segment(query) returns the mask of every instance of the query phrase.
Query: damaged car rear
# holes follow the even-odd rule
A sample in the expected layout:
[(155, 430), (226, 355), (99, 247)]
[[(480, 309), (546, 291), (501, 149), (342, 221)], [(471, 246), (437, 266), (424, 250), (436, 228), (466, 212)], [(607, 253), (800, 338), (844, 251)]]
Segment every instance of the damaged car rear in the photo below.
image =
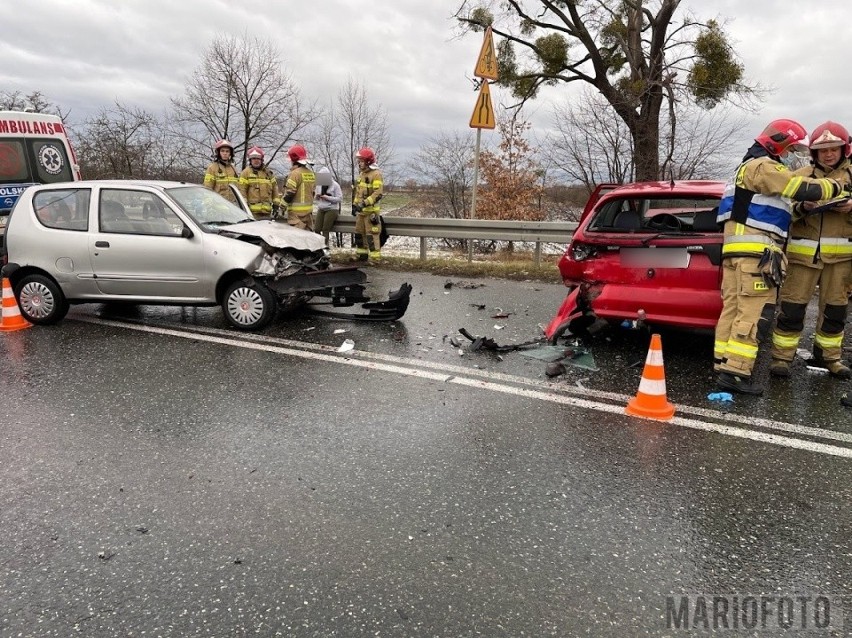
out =
[(555, 342), (562, 334), (586, 335), (624, 322), (704, 330), (713, 330), (721, 311), (721, 250), (723, 238), (716, 216), (724, 188), (724, 181), (685, 181), (632, 183), (612, 189), (587, 206), (569, 245), (559, 262), (559, 270), (569, 294), (545, 330), (548, 341)]
[(411, 287), (405, 283), (385, 301), (371, 301), (365, 294), (366, 274), (356, 267), (332, 267), (322, 236), (274, 220), (255, 221), (237, 192), (237, 206), (202, 186), (175, 182), (97, 180), (29, 187), (8, 216), (2, 249), (7, 264), (6, 268), (23, 316), (34, 324), (58, 323), (65, 315), (70, 304), (96, 302), (183, 305), (220, 305), (227, 320), (238, 329), (257, 330), (269, 324), (279, 311), (308, 307), (328, 315), (368, 321), (394, 321), (407, 310)]

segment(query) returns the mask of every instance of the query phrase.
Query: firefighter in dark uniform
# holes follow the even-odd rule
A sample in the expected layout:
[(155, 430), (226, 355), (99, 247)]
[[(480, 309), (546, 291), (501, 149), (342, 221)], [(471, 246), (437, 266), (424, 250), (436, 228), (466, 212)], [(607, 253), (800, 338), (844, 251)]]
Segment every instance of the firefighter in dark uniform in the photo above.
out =
[(784, 165), (792, 152), (807, 152), (808, 136), (802, 125), (792, 120), (780, 119), (771, 122), (755, 140), (737, 170), (733, 181), (726, 186), (717, 220), (723, 224), (724, 238), (722, 250), (722, 311), (716, 328), (714, 350), (714, 370), (718, 371), (717, 386), (722, 389), (747, 394), (762, 394), (762, 390), (752, 382), (752, 373), (758, 352), (758, 337), (768, 336), (776, 304), (778, 288), (782, 284), (786, 268), (784, 246), (791, 220), (791, 201), (814, 201), (834, 198), (845, 191), (836, 180), (795, 175)]
[(355, 248), (358, 259), (363, 261), (369, 259), (376, 261), (381, 259), (381, 223), (380, 214), (381, 208), (379, 203), (383, 196), (383, 176), (376, 163), (376, 156), (372, 148), (363, 147), (356, 154), (359, 170), (359, 174), (355, 187), (353, 203), (353, 212), (357, 214), (355, 231), (356, 237), (360, 236), (360, 244)]
[(264, 153), (259, 147), (254, 146), (246, 153), (250, 164), (241, 172), (239, 180), (239, 189), (246, 200), (254, 217), (258, 219), (269, 219), (273, 214), (278, 215), (282, 201), (278, 188), (276, 176), (264, 163)]
[(231, 189), (231, 185), (238, 186), (239, 178), (233, 164), (233, 145), (226, 139), (221, 139), (216, 142), (213, 147), (215, 160), (207, 168), (204, 178), (203, 185), (207, 188), (217, 192), (231, 202), (236, 203), (236, 198)]
[(304, 146), (298, 144), (289, 148), (288, 155), (292, 164), (292, 168), (287, 178), (283, 198), (284, 202), (283, 206), (287, 213), (287, 223), (297, 228), (313, 231), (312, 215), (316, 181)]
[[(852, 378), (852, 370), (841, 361), (842, 345), (847, 312), (847, 283), (852, 276), (852, 201), (847, 200), (828, 209), (811, 213), (821, 202), (804, 202), (795, 204), (792, 213), (793, 219), (786, 251), (789, 262), (788, 276), (780, 292), (780, 311), (773, 337), (771, 375), (784, 378), (790, 376), (790, 363), (794, 360), (803, 328), (807, 305), (819, 285), (819, 317), (814, 340), (812, 364), (827, 368), (831, 375), (843, 379)], [(794, 174), (812, 177), (833, 179), (845, 185), (846, 190), (852, 182), (852, 165), (849, 158), (852, 152), (847, 128), (829, 120), (817, 127), (811, 135), (812, 166), (797, 170)]]

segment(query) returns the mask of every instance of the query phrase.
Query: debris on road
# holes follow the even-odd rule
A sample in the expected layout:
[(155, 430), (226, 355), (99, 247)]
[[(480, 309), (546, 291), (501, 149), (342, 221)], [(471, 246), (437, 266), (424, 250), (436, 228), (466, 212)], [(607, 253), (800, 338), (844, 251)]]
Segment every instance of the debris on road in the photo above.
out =
[(545, 373), (547, 377), (551, 378), (562, 375), (567, 371), (565, 366), (560, 362), (550, 362), (545, 369)]
[(355, 345), (354, 341), (350, 339), (346, 339), (337, 350), (337, 352), (347, 352), (353, 350)]
[(465, 289), (475, 289), (480, 288), (486, 285), (483, 283), (469, 282), (463, 281), (453, 282), (449, 280), (445, 282), (444, 287), (446, 289), (450, 289), (454, 287), (454, 286)]
[(734, 400), (732, 394), (727, 392), (715, 392), (707, 394), (707, 399), (711, 401), (724, 402), (733, 402)]
[(486, 350), (496, 352), (507, 352), (524, 349), (530, 347), (537, 347), (544, 341), (544, 337), (540, 337), (535, 340), (518, 344), (504, 345), (497, 344), (494, 340), (489, 337), (475, 337), (468, 332), (465, 328), (460, 328), (458, 332), (472, 342), (468, 350), (474, 352), (482, 350)]

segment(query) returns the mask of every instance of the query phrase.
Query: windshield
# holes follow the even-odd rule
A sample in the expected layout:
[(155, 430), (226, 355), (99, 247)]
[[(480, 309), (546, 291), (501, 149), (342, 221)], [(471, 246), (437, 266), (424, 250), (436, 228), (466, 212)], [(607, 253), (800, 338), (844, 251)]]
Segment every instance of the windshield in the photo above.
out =
[(254, 220), (245, 212), (213, 191), (201, 186), (182, 186), (166, 189), (167, 193), (179, 206), (185, 212), (190, 216), (200, 225), (212, 228), (218, 226), (233, 224)]

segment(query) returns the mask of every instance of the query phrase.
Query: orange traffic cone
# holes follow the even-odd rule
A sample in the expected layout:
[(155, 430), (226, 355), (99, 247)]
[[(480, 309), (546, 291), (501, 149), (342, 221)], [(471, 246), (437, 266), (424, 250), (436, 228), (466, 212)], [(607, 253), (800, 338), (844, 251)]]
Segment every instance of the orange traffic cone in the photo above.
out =
[(625, 410), (627, 414), (648, 418), (663, 420), (672, 419), (676, 408), (666, 399), (666, 389), (661, 342), (660, 334), (653, 334), (650, 346), (638, 391), (634, 399), (629, 401)]
[(13, 331), (28, 328), (32, 326), (21, 314), (11, 286), (10, 280), (5, 276), (2, 280), (2, 314), (0, 317), (0, 331)]

